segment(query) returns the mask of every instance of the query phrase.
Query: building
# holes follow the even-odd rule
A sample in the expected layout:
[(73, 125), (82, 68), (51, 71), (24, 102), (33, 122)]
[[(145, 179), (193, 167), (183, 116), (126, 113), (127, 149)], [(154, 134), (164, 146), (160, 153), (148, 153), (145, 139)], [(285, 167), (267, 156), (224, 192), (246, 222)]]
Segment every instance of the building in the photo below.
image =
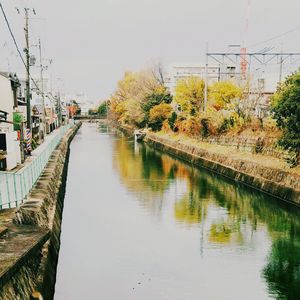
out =
[(236, 77), (236, 67), (231, 65), (227, 65), (223, 67), (220, 65), (209, 65), (206, 72), (206, 66), (202, 64), (196, 63), (180, 63), (178, 64), (174, 64), (170, 65), (167, 77), (166, 84), (172, 94), (176, 93), (175, 92), (175, 88), (178, 81), (190, 77), (197, 77), (205, 80), (207, 73), (208, 85), (218, 81), (225, 80), (234, 80)]
[(21, 162), (20, 133), (14, 129), (18, 129), (21, 131), (24, 123), (18, 123), (23, 121), (23, 117), (20, 118), (17, 125), (15, 119), (14, 115), (18, 113), (18, 99), (20, 95), (19, 92), (20, 84), (18, 78), (14, 75), (6, 73), (0, 73), (0, 141), (0, 170), (10, 170), (16, 167), (18, 163), (22, 163)]
[(63, 100), (62, 102), (64, 102), (70, 118), (72, 118), (76, 115), (87, 116), (89, 115), (89, 111), (94, 108), (95, 104), (87, 99), (86, 95), (82, 93), (78, 93), (74, 95), (66, 95)]

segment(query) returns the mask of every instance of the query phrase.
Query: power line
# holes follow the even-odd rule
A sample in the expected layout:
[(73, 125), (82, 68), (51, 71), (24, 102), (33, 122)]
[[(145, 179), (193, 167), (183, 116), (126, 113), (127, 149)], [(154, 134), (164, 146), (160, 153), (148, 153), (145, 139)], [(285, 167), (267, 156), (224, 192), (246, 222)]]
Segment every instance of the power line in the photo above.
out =
[(296, 27), (281, 34), (275, 36), (266, 40), (253, 44), (247, 47), (249, 47), (249, 48), (257, 46), (261, 44), (267, 43), (271, 41), (275, 40), (286, 35), (296, 31), (300, 29), (300, 26)]
[(14, 43), (17, 50), (22, 61), (24, 66), (26, 67), (26, 64), (20, 50), (19, 49), (17, 42), (13, 33), (7, 17), (1, 2), (0, 3), (0, 7), (5, 20), (7, 26)]
[[(0, 7), (5, 20), (7, 26), (10, 34), (13, 40), (14, 44), (16, 48), (20, 58), (25, 68), (27, 68), (27, 66), (20, 50), (13, 32), (12, 30), (6, 14), (3, 7), (2, 3), (0, 1)], [(28, 74), (30, 78), (34, 84), (37, 90), (42, 94), (44, 94), (43, 93), (38, 86), (36, 82), (31, 75), (29, 71), (28, 70)]]

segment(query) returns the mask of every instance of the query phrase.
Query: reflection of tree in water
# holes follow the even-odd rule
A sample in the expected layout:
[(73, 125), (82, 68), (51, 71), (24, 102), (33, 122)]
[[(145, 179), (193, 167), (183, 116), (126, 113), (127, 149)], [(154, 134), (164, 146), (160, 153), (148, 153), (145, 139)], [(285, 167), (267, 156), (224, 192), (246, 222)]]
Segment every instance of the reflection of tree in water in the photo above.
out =
[(164, 193), (169, 188), (171, 180), (175, 177), (173, 166), (170, 166), (162, 160), (162, 156), (149, 148), (139, 145), (139, 153), (136, 155), (134, 148), (134, 143), (125, 138), (115, 139), (114, 150), (114, 161), (113, 166), (117, 169), (122, 181), (127, 187), (131, 191), (137, 194), (140, 193), (138, 200), (144, 205), (156, 213), (160, 213), (163, 206)]
[(207, 209), (206, 205), (202, 205), (206, 203), (202, 201), (200, 201), (194, 194), (191, 190), (188, 194), (184, 195), (184, 197), (179, 201), (175, 203), (175, 216), (178, 221), (188, 223), (186, 224), (191, 224), (200, 223), (202, 220), (204, 215), (206, 215)]
[(145, 146), (140, 146), (138, 156), (134, 152), (134, 145), (123, 139), (117, 139), (115, 146), (115, 158), (114, 167), (118, 170), (122, 180), (130, 190), (141, 193), (140, 201), (154, 212), (161, 211), (163, 204), (164, 194), (174, 180), (179, 178), (186, 181), (188, 185), (188, 192), (175, 202), (174, 209), (175, 216), (178, 221), (189, 225), (203, 223), (208, 216), (211, 208), (225, 211), (222, 217), (216, 217), (212, 220), (208, 234), (209, 242), (223, 245), (244, 245), (247, 241), (247, 233), (255, 231), (262, 227), (266, 228), (273, 242), (266, 266), (262, 272), (262, 276), (267, 282), (270, 294), (279, 299), (297, 299), (300, 294), (300, 220), (299, 215), (278, 204), (275, 200), (219, 178), (213, 174), (192, 167), (167, 155), (161, 154)]
[(300, 241), (299, 236), (295, 237), (291, 236), (289, 237), (281, 238), (274, 241), (272, 247), (271, 253), (269, 255), (267, 264), (264, 268), (262, 273), (267, 282), (270, 293), (274, 298), (279, 299), (299, 299), (300, 295)]
[[(227, 210), (226, 217), (220, 220), (216, 220), (211, 224), (209, 234), (209, 241), (214, 243), (223, 244), (233, 244), (241, 245), (245, 243), (242, 227), (247, 222), (251, 227), (251, 231), (256, 231), (259, 225), (266, 227), (273, 242), (267, 264), (262, 273), (268, 285), (270, 295), (278, 299), (299, 299), (300, 291), (300, 222), (299, 213), (294, 211), (276, 202), (276, 200), (246, 189), (232, 183), (221, 180), (215, 175), (200, 171), (193, 171), (193, 176), (188, 178), (190, 188), (189, 195), (185, 195), (175, 206), (175, 216), (188, 222), (192, 220), (196, 222), (201, 221), (201, 211), (198, 207), (205, 206), (207, 213), (207, 207), (214, 204)], [(181, 217), (185, 214), (191, 214), (189, 216)]]

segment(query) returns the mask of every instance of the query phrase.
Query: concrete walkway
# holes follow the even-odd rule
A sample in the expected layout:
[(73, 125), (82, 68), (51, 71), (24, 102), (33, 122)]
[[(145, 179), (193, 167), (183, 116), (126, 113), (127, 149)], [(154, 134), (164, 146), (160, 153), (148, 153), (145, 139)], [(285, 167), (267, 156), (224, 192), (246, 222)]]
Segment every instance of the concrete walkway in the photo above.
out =
[(10, 172), (14, 173), (19, 172), (20, 170), (32, 162), (32, 160), (40, 155), (47, 147), (51, 142), (60, 132), (61, 127), (59, 127), (45, 137), (44, 142), (31, 152), (31, 156), (27, 157), (23, 164), (22, 164), (19, 165)]

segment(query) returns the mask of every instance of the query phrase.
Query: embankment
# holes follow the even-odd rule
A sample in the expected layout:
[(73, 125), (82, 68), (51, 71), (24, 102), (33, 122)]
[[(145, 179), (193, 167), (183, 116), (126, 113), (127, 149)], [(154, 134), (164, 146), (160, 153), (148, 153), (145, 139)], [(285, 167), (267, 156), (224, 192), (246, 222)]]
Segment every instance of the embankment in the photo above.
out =
[(145, 139), (148, 144), (159, 150), (163, 151), (180, 158), (193, 164), (204, 168), (243, 184), (244, 184), (264, 193), (293, 204), (300, 206), (300, 175), (289, 171), (278, 168), (267, 167), (255, 161), (256, 160), (238, 158), (230, 155), (226, 155), (202, 148), (199, 146), (172, 139), (158, 134), (149, 133)]
[(54, 152), (35, 186), (31, 191), (26, 200), (18, 209), (11, 211), (5, 215), (5, 222), (0, 214), (0, 220), (8, 230), (0, 239), (0, 300), (22, 300), (31, 299), (34, 292), (40, 292), (35, 295), (41, 294), (44, 299), (53, 299), (56, 276), (56, 272), (60, 243), (61, 226), (66, 175), (67, 173), (69, 153), (69, 145), (81, 125), (80, 122), (67, 132)]

